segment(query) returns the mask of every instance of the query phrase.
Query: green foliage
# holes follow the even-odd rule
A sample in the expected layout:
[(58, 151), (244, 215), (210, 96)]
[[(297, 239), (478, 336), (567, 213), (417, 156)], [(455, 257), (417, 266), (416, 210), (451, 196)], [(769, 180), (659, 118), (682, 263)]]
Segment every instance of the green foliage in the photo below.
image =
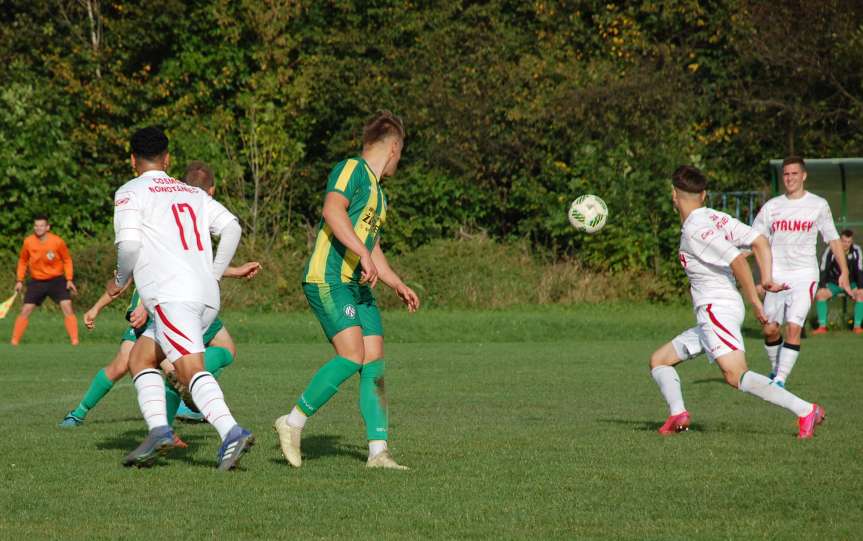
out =
[[(74, 243), (110, 230), (110, 192), (130, 176), (126, 141), (136, 126), (162, 124), (172, 138), (173, 174), (179, 177), (189, 159), (212, 162), (219, 176), (218, 194), (243, 221), (250, 252), (282, 245), (301, 252), (319, 218), (325, 177), (335, 162), (359, 152), (361, 123), (375, 110), (387, 107), (406, 118), (408, 137), (400, 172), (384, 184), (391, 206), (383, 244), (393, 254), (406, 253), (437, 240), (480, 231), (501, 242), (527, 242), (531, 253), (550, 262), (578, 259), (583, 268), (601, 272), (652, 273), (668, 288), (676, 288), (681, 274), (674, 266), (676, 218), (668, 200), (667, 178), (676, 165), (692, 162), (708, 172), (715, 190), (760, 190), (765, 186), (764, 160), (791, 152), (819, 156), (857, 153), (863, 132), (862, 11), (854, 1), (792, 2), (793, 10), (747, 0), (645, 0), (625, 3), (588, 0), (449, 2), (419, 6), (394, 0), (138, 1), (112, 3), (90, 0), (57, 4), (1, 0), (4, 25), (0, 25), (0, 157), (3, 210), (0, 250), (14, 250), (36, 209), (50, 208), (58, 229)], [(575, 235), (564, 219), (568, 202), (583, 193), (596, 193), (608, 202), (611, 214), (607, 229), (595, 236)]]

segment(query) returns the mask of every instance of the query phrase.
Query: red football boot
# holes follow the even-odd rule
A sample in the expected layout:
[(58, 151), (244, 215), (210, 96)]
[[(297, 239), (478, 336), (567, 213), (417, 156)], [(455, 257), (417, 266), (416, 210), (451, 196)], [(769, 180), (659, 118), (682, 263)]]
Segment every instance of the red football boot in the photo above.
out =
[(681, 432), (688, 431), (690, 423), (690, 417), (687, 411), (682, 412), (682, 413), (668, 417), (664, 424), (658, 430), (659, 434), (664, 435), (670, 435)]

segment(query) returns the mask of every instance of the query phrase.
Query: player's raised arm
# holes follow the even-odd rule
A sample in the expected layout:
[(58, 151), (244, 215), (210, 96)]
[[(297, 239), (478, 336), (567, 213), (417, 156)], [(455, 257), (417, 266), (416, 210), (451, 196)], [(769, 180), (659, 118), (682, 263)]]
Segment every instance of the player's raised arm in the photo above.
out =
[(335, 237), (348, 249), (359, 256), (362, 273), (360, 283), (368, 283), (372, 288), (376, 285), (378, 278), (378, 271), (367, 248), (354, 231), (354, 227), (347, 212), (349, 201), (343, 194), (335, 192), (326, 193), (323, 209), (323, 218), (326, 224), (332, 231)]
[(378, 278), (395, 291), (408, 308), (409, 312), (414, 312), (420, 307), (420, 300), (414, 291), (406, 285), (389, 265), (385, 255), (382, 250), (378, 241), (375, 245), (371, 255), (374, 264), (378, 270)]

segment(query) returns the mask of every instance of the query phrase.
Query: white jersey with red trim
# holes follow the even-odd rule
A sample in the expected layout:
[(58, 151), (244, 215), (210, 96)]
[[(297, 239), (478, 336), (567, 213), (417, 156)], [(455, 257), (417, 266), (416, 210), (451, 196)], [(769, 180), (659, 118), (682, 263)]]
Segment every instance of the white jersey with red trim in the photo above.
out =
[(692, 212), (687, 218), (682, 226), (679, 257), (690, 282), (692, 299), (695, 307), (712, 304), (736, 307), (742, 305), (742, 299), (737, 289), (730, 263), (741, 253), (739, 248), (750, 246), (758, 235), (752, 228), (725, 213), (708, 208), (702, 207)]
[(790, 199), (785, 195), (772, 198), (762, 207), (753, 223), (753, 228), (769, 240), (773, 259), (773, 280), (779, 282), (786, 282), (792, 280), (818, 280), (819, 270), (816, 253), (817, 243), (817, 236), (819, 232), (826, 243), (839, 238), (828, 203), (825, 199), (806, 191), (802, 197), (795, 199)]
[(157, 304), (168, 302), (197, 302), (218, 310), (220, 303), (219, 285), (213, 270), (213, 256), (210, 234), (219, 235), (225, 226), (238, 218), (202, 190), (172, 178), (162, 171), (148, 171), (119, 188), (116, 193), (114, 218), (115, 242), (136, 241), (142, 244), (133, 272), (136, 288), (145, 306), (151, 312)]

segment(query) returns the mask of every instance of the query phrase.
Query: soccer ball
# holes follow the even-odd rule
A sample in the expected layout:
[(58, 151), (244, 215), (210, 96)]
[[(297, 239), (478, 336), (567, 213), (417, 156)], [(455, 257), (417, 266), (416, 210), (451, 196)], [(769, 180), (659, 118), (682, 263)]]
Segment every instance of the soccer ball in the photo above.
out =
[(580, 196), (573, 201), (569, 209), (568, 216), (570, 222), (576, 229), (590, 234), (595, 233), (602, 229), (606, 223), (608, 214), (608, 210), (604, 201), (596, 195), (588, 194)]

